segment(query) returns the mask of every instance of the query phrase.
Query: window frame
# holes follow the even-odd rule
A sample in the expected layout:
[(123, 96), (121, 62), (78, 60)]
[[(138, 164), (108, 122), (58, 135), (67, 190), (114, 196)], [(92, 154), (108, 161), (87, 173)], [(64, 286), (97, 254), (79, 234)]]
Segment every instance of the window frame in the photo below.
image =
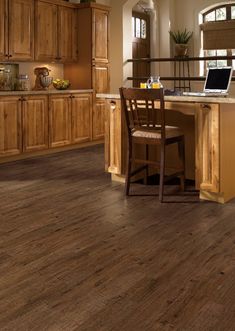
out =
[[(232, 14), (231, 16), (232, 11), (232, 7), (234, 7), (235, 6), (235, 2), (227, 4), (221, 4), (210, 9), (202, 13), (202, 23), (213, 22), (218, 22), (235, 21), (235, 18), (232, 18)], [(216, 10), (217, 10), (221, 8), (225, 8), (226, 10), (226, 19), (222, 20), (216, 20)], [(211, 21), (207, 21), (206, 18), (207, 14), (214, 12), (215, 12), (215, 20)], [(226, 49), (227, 54), (225, 55), (228, 56), (232, 56), (233, 54), (234, 49)], [(210, 61), (204, 61), (204, 74), (205, 74), (208, 67), (209, 67), (208, 62)], [(231, 59), (227, 59), (227, 66), (233, 66), (233, 60)], [(209, 50), (203, 50), (204, 57), (205, 56), (207, 56)], [(235, 69), (233, 72), (233, 76), (235, 76)], [(217, 52), (219, 50), (217, 49), (213, 50)], [(216, 59), (216, 64), (217, 64), (219, 60), (217, 61)]]

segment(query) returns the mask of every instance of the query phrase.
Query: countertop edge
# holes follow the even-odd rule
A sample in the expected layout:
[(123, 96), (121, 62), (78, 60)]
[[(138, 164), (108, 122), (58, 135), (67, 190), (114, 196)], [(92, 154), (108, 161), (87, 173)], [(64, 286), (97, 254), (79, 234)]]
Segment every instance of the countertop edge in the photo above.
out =
[(93, 89), (83, 89), (75, 90), (70, 89), (62, 90), (51, 89), (47, 90), (42, 90), (32, 91), (34, 90), (26, 91), (2, 91), (0, 92), (0, 96), (5, 96), (30, 95), (45, 95), (58, 94), (77, 93), (81, 94), (84, 93), (92, 93), (93, 91)]
[[(188, 96), (165, 96), (164, 99), (169, 102), (191, 102), (199, 103), (197, 102), (208, 103), (235, 103), (235, 96), (219, 97), (214, 97), (206, 96), (208, 97)], [(120, 99), (120, 95), (118, 94), (107, 94), (99, 93), (95, 95), (97, 98), (110, 99)]]

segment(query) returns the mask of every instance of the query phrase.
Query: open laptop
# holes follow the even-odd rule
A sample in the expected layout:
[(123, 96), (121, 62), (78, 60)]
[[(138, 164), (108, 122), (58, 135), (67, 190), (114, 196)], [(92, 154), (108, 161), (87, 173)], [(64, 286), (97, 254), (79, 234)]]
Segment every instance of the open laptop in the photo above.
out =
[(183, 92), (183, 95), (188, 96), (218, 96), (222, 97), (223, 96), (227, 96), (232, 76), (233, 71), (233, 67), (214, 67), (208, 69), (203, 92)]

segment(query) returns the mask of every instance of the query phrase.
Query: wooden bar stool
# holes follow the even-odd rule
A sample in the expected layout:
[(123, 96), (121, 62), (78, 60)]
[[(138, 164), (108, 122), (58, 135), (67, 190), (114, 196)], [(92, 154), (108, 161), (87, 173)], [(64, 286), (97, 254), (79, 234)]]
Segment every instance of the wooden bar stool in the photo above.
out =
[[(181, 190), (184, 190), (185, 176), (185, 156), (184, 135), (178, 127), (166, 126), (165, 123), (165, 115), (164, 96), (163, 89), (152, 89), (124, 88), (123, 87), (119, 89), (120, 93), (122, 111), (124, 112), (126, 124), (128, 132), (127, 165), (125, 191), (126, 195), (129, 195), (131, 177), (135, 175), (140, 171), (146, 170), (146, 175), (148, 175), (148, 167), (153, 166), (158, 168), (160, 173), (159, 199), (162, 203), (163, 199), (164, 183), (174, 177), (180, 177), (180, 182)], [(167, 145), (178, 143), (178, 151), (181, 164), (177, 170), (173, 168), (173, 172), (168, 176), (164, 175), (167, 169), (165, 165), (165, 150)], [(160, 161), (157, 162), (148, 160), (148, 145), (160, 145)], [(133, 156), (133, 144), (146, 145), (146, 159), (138, 159)], [(144, 165), (136, 169), (132, 170), (133, 163), (139, 163)]]

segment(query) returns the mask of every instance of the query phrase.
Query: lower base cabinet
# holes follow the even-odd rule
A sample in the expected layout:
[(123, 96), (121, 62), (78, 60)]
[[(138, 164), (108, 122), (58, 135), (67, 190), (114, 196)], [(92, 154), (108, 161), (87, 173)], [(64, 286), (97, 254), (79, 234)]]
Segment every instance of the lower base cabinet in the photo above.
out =
[(71, 128), (71, 139), (73, 144), (78, 143), (91, 141), (92, 139), (92, 100), (91, 95), (85, 94), (84, 95), (78, 94), (73, 94), (71, 100), (71, 117), (72, 121)]
[(0, 158), (8, 160), (12, 156), (27, 154), (52, 148), (57, 148), (82, 143), (89, 142), (103, 136), (99, 134), (103, 129), (102, 125), (97, 123), (99, 123), (99, 116), (94, 119), (98, 129), (95, 132), (95, 138), (93, 138), (94, 131), (92, 126), (94, 113), (93, 112), (93, 96), (92, 92), (76, 93), (68, 93), (42, 94), (23, 94), (8, 96), (0, 96)]
[(22, 103), (22, 111), (23, 133), (23, 152), (29, 152), (46, 149), (48, 148), (48, 100), (47, 96), (41, 96), (31, 96), (23, 97), (21, 101)]
[(20, 96), (7, 97), (9, 96), (5, 96), (1, 98), (0, 107), (0, 157), (15, 155), (22, 153), (22, 126), (21, 105), (21, 101), (19, 100)]
[(93, 111), (93, 119), (92, 132), (93, 140), (97, 140), (104, 139), (105, 127), (105, 115), (106, 103), (105, 99), (97, 98), (96, 101)]
[(54, 147), (58, 147), (67, 145), (71, 143), (71, 98), (70, 94), (65, 94), (61, 95), (53, 95), (49, 97), (50, 101), (49, 102), (49, 130), (50, 134), (49, 139), (49, 146), (53, 148)]
[(84, 142), (91, 141), (92, 137), (91, 126), (91, 116), (92, 102), (91, 95), (87, 94), (64, 94), (62, 95), (51, 95), (50, 98), (49, 122), (50, 142), (50, 147), (57, 147)]

